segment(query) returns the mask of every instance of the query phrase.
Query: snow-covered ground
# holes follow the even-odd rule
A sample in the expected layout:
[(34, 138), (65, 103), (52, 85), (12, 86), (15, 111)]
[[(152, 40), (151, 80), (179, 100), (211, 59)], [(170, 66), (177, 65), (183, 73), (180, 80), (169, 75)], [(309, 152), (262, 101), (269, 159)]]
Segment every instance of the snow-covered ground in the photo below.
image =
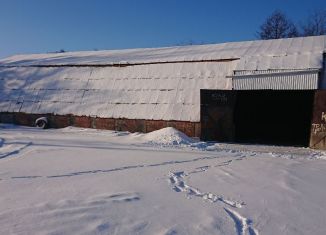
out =
[(0, 234), (196, 234), (251, 234), (326, 234), (326, 153), (303, 148), (207, 143), (196, 141), (171, 128), (165, 129), (147, 134), (132, 134), (125, 132), (104, 131), (73, 128), (42, 130), (34, 128), (0, 124)]

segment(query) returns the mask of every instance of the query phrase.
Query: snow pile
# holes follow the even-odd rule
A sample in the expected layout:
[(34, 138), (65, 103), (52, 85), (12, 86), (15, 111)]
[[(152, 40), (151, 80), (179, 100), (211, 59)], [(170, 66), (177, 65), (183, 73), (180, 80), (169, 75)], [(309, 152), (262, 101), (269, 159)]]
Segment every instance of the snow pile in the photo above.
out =
[(179, 131), (172, 127), (168, 127), (162, 129), (145, 134), (144, 139), (150, 144), (168, 146), (182, 146), (189, 145), (195, 142), (195, 140), (189, 137), (185, 134)]

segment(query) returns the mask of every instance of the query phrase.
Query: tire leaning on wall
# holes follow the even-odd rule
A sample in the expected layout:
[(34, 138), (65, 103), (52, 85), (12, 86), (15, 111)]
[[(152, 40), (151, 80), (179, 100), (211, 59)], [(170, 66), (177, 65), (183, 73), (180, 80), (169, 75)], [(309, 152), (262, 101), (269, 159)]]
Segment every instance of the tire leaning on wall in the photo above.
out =
[(37, 119), (36, 118), (34, 125), (35, 123), (35, 126), (41, 129), (46, 129), (48, 126), (48, 119), (45, 117), (41, 117)]

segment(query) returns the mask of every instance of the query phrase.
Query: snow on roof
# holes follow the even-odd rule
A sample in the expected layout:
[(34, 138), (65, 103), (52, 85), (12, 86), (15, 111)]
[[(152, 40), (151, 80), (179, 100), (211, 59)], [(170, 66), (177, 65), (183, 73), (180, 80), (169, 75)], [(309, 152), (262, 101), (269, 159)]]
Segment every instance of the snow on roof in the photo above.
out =
[[(146, 49), (81, 52), (72, 52), (53, 54), (19, 55), (0, 60), (0, 112), (19, 112), (44, 114), (51, 113), (63, 115), (68, 114), (114, 118), (142, 119), (153, 120), (172, 120), (200, 122), (200, 89), (215, 89), (228, 90), (232, 89), (232, 75), (238, 70), (272, 70), (318, 69), (322, 68), (323, 54), (326, 50), (326, 36), (302, 38), (240, 42), (209, 45)], [(119, 64), (137, 64), (137, 66), (129, 66), (117, 67), (96, 65), (112, 65)], [(82, 67), (71, 66), (80, 64)], [(294, 84), (298, 81), (296, 76)]]
[(63, 115), (68, 114), (113, 118), (143, 119), (152, 120), (177, 120), (198, 122), (200, 118), (200, 89), (231, 89), (232, 82), (228, 75), (232, 74), (233, 64), (229, 62), (214, 63), (210, 62), (194, 63), (155, 64), (123, 67), (8, 67), (0, 67), (0, 112), (18, 112), (46, 114), (51, 113)]
[(127, 64), (152, 63), (169, 62), (198, 61), (240, 59), (237, 68), (238, 70), (247, 69), (273, 69), (274, 67), (279, 69), (284, 68), (321, 68), (321, 56), (326, 50), (326, 36), (316, 36), (314, 37), (302, 37), (286, 39), (246, 41), (206, 45), (196, 45), (176, 47), (136, 49), (92, 51), (56, 53), (21, 55), (16, 55), (0, 60), (0, 66), (18, 66), (53, 65), (104, 65)]

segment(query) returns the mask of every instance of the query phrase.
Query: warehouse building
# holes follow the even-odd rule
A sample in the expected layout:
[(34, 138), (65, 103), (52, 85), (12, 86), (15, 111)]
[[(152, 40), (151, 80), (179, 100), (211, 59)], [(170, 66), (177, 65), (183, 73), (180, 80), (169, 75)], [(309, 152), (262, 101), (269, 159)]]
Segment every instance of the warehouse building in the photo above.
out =
[(63, 127), (71, 125), (75, 126), (136, 132), (147, 132), (170, 126), (177, 128), (190, 136), (200, 137), (205, 140), (215, 140), (220, 141), (309, 146), (315, 148), (326, 148), (326, 94), (324, 90), (326, 86), (325, 60), (326, 46), (326, 36), (272, 40), (237, 42), (207, 45), (159, 48), (82, 52), (51, 53), (45, 54), (18, 55), (0, 60), (0, 121), (28, 125), (32, 125), (37, 117), (44, 116), (48, 118), (50, 127)]

